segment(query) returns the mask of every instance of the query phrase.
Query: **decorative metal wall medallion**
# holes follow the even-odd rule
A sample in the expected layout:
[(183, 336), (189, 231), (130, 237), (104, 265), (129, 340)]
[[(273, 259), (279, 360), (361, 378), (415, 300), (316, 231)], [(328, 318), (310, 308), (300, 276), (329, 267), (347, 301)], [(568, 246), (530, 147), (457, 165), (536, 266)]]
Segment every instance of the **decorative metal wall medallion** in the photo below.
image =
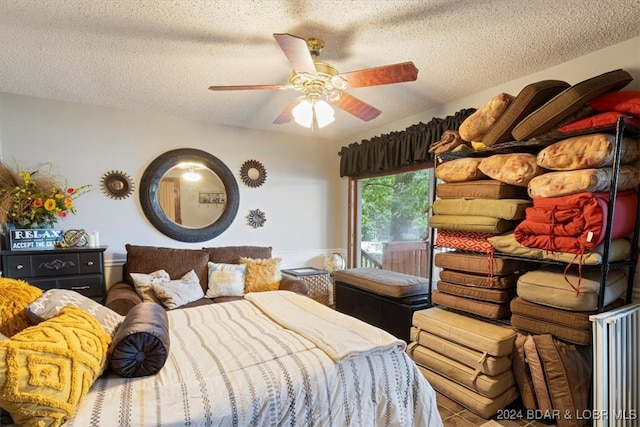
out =
[(244, 184), (250, 187), (258, 187), (262, 185), (266, 181), (266, 177), (267, 173), (263, 165), (259, 161), (253, 160), (248, 160), (240, 167), (240, 177)]
[(121, 171), (112, 170), (103, 175), (101, 183), (104, 194), (109, 197), (115, 199), (121, 199), (129, 197), (132, 193), (134, 188), (134, 184), (129, 175)]
[(262, 227), (266, 221), (266, 217), (264, 212), (258, 209), (254, 209), (256, 210), (251, 210), (247, 216), (248, 224), (252, 226), (254, 228)]

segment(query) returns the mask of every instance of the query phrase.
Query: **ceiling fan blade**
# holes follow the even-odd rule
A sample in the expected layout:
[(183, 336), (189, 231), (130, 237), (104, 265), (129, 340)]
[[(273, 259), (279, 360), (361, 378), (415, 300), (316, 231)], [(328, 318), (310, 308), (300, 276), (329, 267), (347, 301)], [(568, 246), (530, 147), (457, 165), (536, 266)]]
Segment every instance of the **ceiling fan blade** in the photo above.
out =
[(332, 104), (365, 121), (369, 121), (377, 117), (381, 114), (381, 111), (359, 99), (341, 90), (341, 98), (336, 101), (331, 101)]
[(309, 50), (306, 40), (302, 38), (285, 33), (281, 34), (275, 33), (273, 35), (282, 50), (295, 71), (297, 73), (305, 72), (316, 75), (317, 73), (314, 62)]
[(273, 122), (275, 124), (282, 124), (290, 122), (293, 119), (292, 110), (301, 102), (301, 98), (296, 98), (289, 104)]
[(220, 86), (211, 86), (207, 89), (214, 91), (237, 90), (280, 90), (289, 89), (291, 85), (270, 84), (272, 85), (242, 85)]
[(418, 70), (412, 62), (406, 62), (402, 63), (389, 65), (349, 72), (340, 74), (340, 76), (347, 80), (349, 88), (363, 87), (413, 81), (417, 79)]

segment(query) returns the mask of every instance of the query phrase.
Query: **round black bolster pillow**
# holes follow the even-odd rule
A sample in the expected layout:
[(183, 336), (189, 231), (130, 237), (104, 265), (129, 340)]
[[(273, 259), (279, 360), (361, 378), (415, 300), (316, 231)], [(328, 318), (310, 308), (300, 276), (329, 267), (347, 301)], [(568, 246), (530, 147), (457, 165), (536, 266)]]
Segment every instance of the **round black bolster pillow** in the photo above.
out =
[(114, 336), (111, 346), (111, 352), (109, 366), (112, 371), (126, 378), (146, 376), (156, 374), (164, 365), (169, 353), (170, 344), (168, 326), (168, 318), (165, 310), (161, 305), (154, 302), (143, 302), (134, 306), (128, 313)]

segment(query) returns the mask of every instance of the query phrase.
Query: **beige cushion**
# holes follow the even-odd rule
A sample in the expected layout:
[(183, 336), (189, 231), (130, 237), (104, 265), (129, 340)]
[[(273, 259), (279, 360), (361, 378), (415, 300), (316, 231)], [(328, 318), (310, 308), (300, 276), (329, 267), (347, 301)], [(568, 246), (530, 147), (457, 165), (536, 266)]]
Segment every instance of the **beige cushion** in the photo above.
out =
[(453, 230), (483, 233), (503, 233), (515, 228), (516, 223), (514, 222), (490, 216), (476, 216), (454, 215), (450, 215), (434, 214), (429, 221), (429, 226), (436, 229)]
[(538, 407), (543, 413), (549, 413), (553, 410), (553, 406), (547, 385), (544, 372), (544, 368), (535, 347), (535, 342), (532, 336), (530, 335), (525, 338), (523, 346), (525, 357), (528, 364), (534, 391), (536, 396)]
[(481, 286), (470, 286), (451, 283), (440, 280), (437, 283), (437, 290), (449, 294), (476, 300), (498, 303), (505, 303), (510, 301), (515, 295), (515, 286), (505, 289), (493, 289)]
[(441, 163), (437, 165), (434, 172), (436, 178), (448, 183), (457, 182), (464, 182), (487, 178), (488, 177), (477, 168), (483, 158), (465, 157)]
[[(601, 275), (600, 270), (583, 270), (581, 277), (574, 271), (576, 267), (567, 273), (563, 272), (563, 267), (554, 266), (528, 272), (519, 277), (517, 285), (517, 292), (518, 296), (530, 302), (573, 311), (592, 311), (597, 309), (600, 289)], [(628, 279), (621, 269), (611, 269), (608, 274), (605, 286), (604, 304), (608, 305), (623, 295), (626, 291)], [(578, 287), (579, 283), (579, 295), (573, 287)]]
[(507, 319), (510, 315), (509, 303), (496, 303), (487, 301), (483, 301), (455, 295), (443, 292), (439, 290), (433, 290), (431, 296), (432, 302), (436, 304), (451, 308), (463, 312), (468, 313), (490, 319)]
[(447, 269), (443, 269), (440, 273), (440, 279), (451, 283), (463, 285), (497, 289), (502, 289), (516, 286), (518, 276), (517, 274), (513, 274), (501, 276), (489, 276), (485, 274), (477, 274), (458, 271)]
[(110, 336), (114, 336), (124, 317), (114, 311), (75, 291), (64, 289), (50, 289), (24, 309), (32, 324), (36, 324), (59, 315), (62, 308), (68, 306), (74, 306), (84, 310), (93, 316)]
[(558, 94), (570, 86), (567, 82), (555, 80), (545, 80), (530, 84), (524, 87), (510, 104), (491, 129), (486, 134), (482, 140), (483, 144), (488, 146), (513, 140), (512, 130), (521, 120)]
[(436, 185), (436, 195), (440, 198), (474, 198), (497, 199), (524, 199), (528, 197), (526, 189), (521, 187), (504, 183), (494, 179), (485, 179), (461, 183), (445, 183)]
[(436, 199), (431, 207), (434, 214), (473, 216), (483, 216), (499, 218), (507, 220), (515, 220), (525, 218), (525, 210), (533, 204), (530, 199), (501, 199), (497, 200), (485, 199), (462, 199)]
[(408, 352), (416, 364), (430, 369), (441, 374), (454, 381), (474, 391), (483, 396), (490, 398), (494, 398), (504, 393), (515, 384), (515, 379), (511, 370), (492, 376), (477, 372), (472, 368), (435, 351), (418, 345), (419, 346), (412, 346)]
[(218, 263), (208, 262), (209, 271), (208, 280), (208, 287), (205, 298), (213, 298), (223, 296), (244, 296), (245, 278), (247, 264), (234, 264)]
[(466, 141), (482, 141), (485, 135), (491, 128), (515, 98), (511, 95), (506, 93), (500, 93), (489, 100), (461, 123), (458, 130), (461, 138)]
[(514, 343), (513, 360), (513, 372), (520, 391), (520, 395), (523, 406), (529, 410), (537, 410), (537, 404), (530, 371), (529, 369), (524, 350), (524, 343), (526, 339), (526, 335), (522, 333), (518, 332)]
[(494, 416), (499, 410), (504, 408), (517, 399), (518, 393), (516, 385), (510, 388), (500, 396), (493, 398), (488, 398), (479, 394), (474, 391), (455, 382), (436, 372), (418, 365), (419, 369), (435, 390), (461, 405), (485, 420)]
[(529, 269), (531, 265), (525, 261), (495, 257), (491, 258), (486, 254), (481, 254), (458, 252), (440, 252), (435, 254), (435, 264), (437, 267), (473, 273), (492, 275), (507, 275), (525, 271)]
[(481, 352), (485, 352), (493, 356), (503, 356), (511, 354), (516, 331), (510, 327), (496, 324), (473, 318), (438, 307), (426, 309), (414, 312), (412, 325), (433, 334)]
[(579, 110), (590, 100), (603, 93), (620, 90), (634, 79), (628, 72), (619, 69), (602, 74), (581, 82), (561, 92), (542, 106), (530, 114), (514, 127), (512, 134), (515, 140), (526, 140), (547, 132)]
[[(513, 233), (503, 234), (504, 235), (492, 236), (487, 239), (496, 251), (507, 254), (536, 259), (542, 259), (570, 263), (576, 263), (579, 261), (585, 265), (596, 265), (602, 263), (602, 255), (604, 248), (603, 244), (599, 245), (592, 250), (584, 253), (582, 258), (578, 260), (575, 253), (557, 252), (553, 252), (543, 249), (527, 247), (516, 241)], [(630, 241), (626, 239), (614, 239), (609, 246), (609, 261), (619, 261), (628, 259), (630, 255), (631, 245)]]
[[(583, 135), (565, 139), (550, 145), (541, 150), (536, 157), (538, 165), (549, 170), (570, 170), (605, 167), (613, 165), (613, 148), (615, 144), (615, 135), (597, 133), (595, 134)], [(624, 137), (619, 152), (621, 163), (626, 164), (636, 161), (640, 156), (640, 144), (638, 140)]]
[(494, 376), (510, 370), (512, 365), (511, 355), (496, 357), (489, 355), (485, 352), (478, 351), (473, 349), (448, 340), (412, 326), (410, 334), (411, 340), (421, 346), (445, 355), (451, 359), (461, 363), (487, 375)]
[[(528, 193), (531, 198), (556, 197), (586, 192), (608, 192), (610, 187), (612, 172), (612, 168), (592, 168), (569, 171), (561, 171), (549, 172), (533, 178), (528, 185)], [(618, 188), (620, 191), (634, 188), (640, 184), (640, 170), (630, 165), (624, 165), (620, 167), (618, 180)]]
[(334, 278), (335, 282), (339, 282), (377, 294), (397, 298), (418, 295), (427, 293), (428, 287), (428, 279), (420, 277), (391, 271), (372, 268), (351, 268), (334, 272)]
[(244, 293), (277, 290), (282, 279), (282, 275), (280, 269), (281, 258), (273, 258), (257, 259), (241, 257), (239, 261), (242, 264), (246, 264), (245, 283)]
[(510, 153), (508, 154), (496, 154), (483, 159), (478, 168), (486, 175), (493, 179), (509, 184), (517, 186), (526, 187), (531, 179), (546, 172), (546, 171), (537, 164), (535, 155), (528, 153)]

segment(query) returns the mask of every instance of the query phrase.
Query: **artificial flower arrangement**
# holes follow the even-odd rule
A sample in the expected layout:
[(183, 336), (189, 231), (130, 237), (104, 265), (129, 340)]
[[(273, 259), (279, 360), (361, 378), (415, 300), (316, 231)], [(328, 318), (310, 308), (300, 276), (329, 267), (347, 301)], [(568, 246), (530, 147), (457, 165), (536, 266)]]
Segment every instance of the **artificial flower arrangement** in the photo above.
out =
[(91, 190), (91, 185), (83, 185), (78, 187), (60, 186), (51, 176), (43, 175), (37, 170), (29, 172), (23, 171), (14, 172), (0, 162), (0, 224), (4, 227), (11, 223), (17, 228), (52, 228), (57, 221), (77, 212), (74, 202), (75, 198)]

